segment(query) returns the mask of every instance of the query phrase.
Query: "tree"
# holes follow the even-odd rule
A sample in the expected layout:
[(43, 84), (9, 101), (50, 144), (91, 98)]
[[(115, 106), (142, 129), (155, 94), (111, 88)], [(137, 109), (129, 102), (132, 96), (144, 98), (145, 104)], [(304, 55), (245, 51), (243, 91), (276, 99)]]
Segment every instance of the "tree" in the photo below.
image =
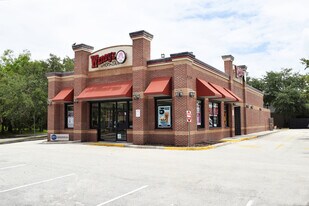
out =
[(249, 79), (248, 84), (264, 92), (264, 105), (271, 105), (275, 108), (275, 113), (283, 115), (286, 121), (286, 124), (288, 124), (287, 119), (294, 117), (300, 116), (305, 117), (309, 117), (309, 75), (302, 75), (298, 73), (292, 73), (292, 69), (282, 69), (281, 71), (277, 72), (272, 71), (267, 73), (260, 79)]
[(25, 51), (16, 57), (12, 50), (6, 50), (0, 58), (0, 123), (2, 132), (6, 130), (23, 132), (21, 131), (26, 128), (32, 129), (34, 125), (41, 130), (46, 129), (47, 111), (47, 89), (48, 85), (46, 75), (47, 72), (72, 71), (74, 67), (74, 61), (68, 57), (62, 59), (56, 55), (50, 54), (50, 58), (44, 61), (31, 60), (31, 55), (29, 51)]
[(305, 65), (305, 69), (309, 68), (309, 60), (304, 58), (299, 59), (301, 60), (301, 63)]

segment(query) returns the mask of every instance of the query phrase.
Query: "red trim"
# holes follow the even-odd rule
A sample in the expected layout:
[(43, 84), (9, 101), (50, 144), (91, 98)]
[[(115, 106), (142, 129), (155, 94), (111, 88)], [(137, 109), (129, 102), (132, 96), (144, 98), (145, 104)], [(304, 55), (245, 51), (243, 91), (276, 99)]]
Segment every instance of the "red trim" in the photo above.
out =
[(131, 98), (132, 96), (132, 83), (131, 81), (127, 81), (125, 82), (119, 82), (108, 84), (102, 84), (92, 85), (87, 87), (81, 92), (77, 98), (78, 99), (99, 99), (118, 98)]
[(52, 100), (52, 101), (65, 102), (73, 102), (73, 95), (74, 91), (73, 93), (74, 89), (72, 88), (64, 88), (66, 89), (62, 89)]
[(160, 77), (152, 80), (150, 84), (148, 86), (144, 93), (146, 95), (150, 95), (163, 96), (161, 95), (171, 96), (171, 77)]

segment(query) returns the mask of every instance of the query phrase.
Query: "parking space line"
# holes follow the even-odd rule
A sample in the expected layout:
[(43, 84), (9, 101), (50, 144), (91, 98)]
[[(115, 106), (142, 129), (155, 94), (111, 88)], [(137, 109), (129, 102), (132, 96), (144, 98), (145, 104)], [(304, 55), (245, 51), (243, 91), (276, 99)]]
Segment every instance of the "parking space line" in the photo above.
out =
[(50, 179), (44, 180), (37, 182), (32, 183), (20, 186), (9, 189), (4, 190), (0, 191), (0, 194), (3, 193), (19, 189), (35, 185), (48, 182), (59, 179), (71, 176), (76, 175), (75, 173), (73, 173), (65, 175)]
[(13, 168), (25, 166), (27, 164), (21, 164), (17, 165), (11, 166), (0, 168), (0, 170), (4, 170)]
[(248, 206), (252, 206), (254, 201), (253, 200), (249, 200), (247, 204), (245, 205)]
[(280, 144), (274, 149), (278, 149), (284, 146), (284, 144)]
[(132, 191), (119, 196), (105, 202), (99, 204), (96, 206), (100, 206), (105, 205), (116, 200), (131, 194), (143, 189), (147, 188), (148, 186), (149, 185), (145, 185)]

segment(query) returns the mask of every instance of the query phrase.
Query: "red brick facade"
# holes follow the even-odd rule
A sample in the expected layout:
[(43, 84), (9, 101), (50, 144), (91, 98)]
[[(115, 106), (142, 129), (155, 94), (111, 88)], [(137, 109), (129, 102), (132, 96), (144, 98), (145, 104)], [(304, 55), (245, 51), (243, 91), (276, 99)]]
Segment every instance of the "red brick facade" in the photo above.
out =
[[(222, 56), (225, 73), (195, 58), (193, 54), (188, 52), (173, 54), (167, 58), (150, 60), (151, 45), (152, 35), (144, 31), (129, 33), (132, 40), (131, 53), (132, 63), (128, 66), (105, 69), (90, 70), (89, 57), (92, 53), (93, 48), (83, 44), (72, 46), (75, 53), (75, 63), (74, 72), (68, 73), (48, 73), (48, 97), (51, 102), (48, 107), (48, 134), (69, 134), (70, 140), (91, 141), (98, 141), (98, 129), (91, 129), (90, 122), (90, 102), (95, 100), (79, 100), (78, 96), (88, 86), (99, 84), (106, 84), (125, 81), (132, 81), (132, 128), (128, 127), (126, 141), (135, 144), (157, 144), (183, 146), (207, 142), (215, 142), (225, 137), (235, 136), (235, 107), (240, 107), (240, 134), (246, 134), (260, 131), (269, 130), (270, 110), (263, 108), (263, 93), (247, 85), (243, 77), (237, 78), (235, 73), (234, 58), (230, 55)], [(171, 77), (171, 92), (170, 97), (165, 97), (172, 100), (172, 127), (167, 129), (156, 128), (156, 109), (155, 100), (158, 96), (145, 95), (144, 92), (153, 79), (159, 77)], [(219, 100), (221, 114), (220, 121), (220, 127), (214, 128), (209, 128), (209, 112), (208, 105), (212, 98), (197, 97), (196, 78), (218, 85), (231, 91), (243, 100), (243, 102)], [(74, 128), (65, 129), (65, 102), (53, 102), (52, 99), (63, 89), (68, 87), (74, 88), (74, 98), (71, 102), (74, 106)], [(203, 117), (204, 127), (197, 128), (197, 100), (203, 100)], [(224, 127), (224, 105), (228, 105), (228, 127)], [(192, 112), (192, 122), (187, 124), (186, 113), (187, 109)], [(97, 99), (95, 101), (103, 102), (109, 100), (117, 100), (117, 98)], [(137, 110), (141, 112), (137, 117)], [(182, 95), (177, 95), (180, 91)], [(188, 137), (190, 132), (190, 140)]]

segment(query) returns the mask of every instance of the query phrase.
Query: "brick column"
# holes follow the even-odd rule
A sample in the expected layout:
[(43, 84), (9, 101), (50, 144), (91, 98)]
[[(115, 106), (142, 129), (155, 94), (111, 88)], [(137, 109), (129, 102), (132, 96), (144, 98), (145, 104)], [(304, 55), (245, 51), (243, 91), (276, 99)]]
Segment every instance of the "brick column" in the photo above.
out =
[[(244, 125), (245, 129), (244, 130), (244, 134), (248, 134), (248, 129), (247, 129), (248, 127), (247, 118), (248, 120), (247, 115), (248, 115), (247, 112), (246, 104), (247, 100), (247, 91), (246, 80), (246, 76), (243, 76), (243, 81), (242, 79), (243, 86), (242, 84), (243, 88), (242, 90), (243, 96), (243, 101), (242, 106), (243, 104), (243, 110), (242, 110), (244, 113)], [(246, 65), (241, 65), (237, 67), (241, 68), (246, 74), (247, 67)]]
[(224, 68), (225, 72), (229, 77), (229, 88), (232, 92), (233, 90), (233, 82), (234, 76), (233, 65), (234, 57), (231, 55), (225, 55), (223, 56), (222, 57), (222, 58), (224, 62)]
[[(139, 96), (139, 98), (133, 98), (132, 106), (133, 108), (133, 144), (143, 144), (147, 143), (148, 119), (148, 110), (147, 103), (148, 99), (143, 94), (147, 86), (147, 61), (150, 60), (151, 45), (151, 41), (153, 37), (153, 35), (143, 30), (141, 31), (133, 32), (129, 34), (132, 40), (133, 44), (133, 65), (132, 69), (133, 85), (133, 95)], [(136, 117), (136, 110), (140, 110), (140, 117)]]
[[(88, 70), (89, 64), (89, 56), (91, 53), (93, 49), (93, 47), (83, 44), (79, 44), (77, 45), (73, 45), (72, 48), (75, 53), (74, 64), (74, 99), (80, 94), (87, 85)], [(87, 129), (89, 128), (89, 125), (87, 121), (87, 115), (89, 115), (87, 112), (87, 108), (88, 104), (87, 102), (79, 101), (74, 101), (74, 140), (79, 140), (84, 141), (88, 138), (86, 137), (87, 133)]]
[[(175, 146), (187, 146), (188, 144), (193, 145), (195, 142), (195, 132), (197, 131), (196, 118), (196, 79), (191, 77), (192, 69), (192, 64), (195, 57), (192, 53), (186, 52), (182, 52), (184, 53), (170, 54), (174, 65), (173, 74), (173, 91), (182, 90), (184, 95), (181, 97), (176, 97), (173, 93), (173, 128), (175, 135)], [(190, 142), (188, 142), (189, 128), (186, 117), (186, 110), (190, 110), (192, 114), (192, 122), (188, 124), (190, 124)], [(190, 92), (193, 92), (194, 96), (190, 96)]]
[(56, 103), (52, 103), (51, 100), (53, 98), (57, 95), (60, 90), (61, 82), (57, 81), (57, 80), (56, 76), (50, 76), (52, 77), (48, 77), (48, 99), (50, 102), (48, 106), (48, 122), (47, 126), (48, 132), (48, 142), (50, 139), (50, 134), (57, 133), (60, 129), (60, 107), (61, 105)]
[[(223, 55), (222, 58), (224, 62), (224, 68), (225, 72), (229, 77), (229, 81), (228, 86), (229, 84), (229, 88), (232, 92), (234, 89), (233, 85), (234, 77), (233, 65), (234, 57), (231, 55)], [(231, 108), (229, 113), (230, 119), (230, 136), (235, 136), (235, 129), (234, 112), (234, 108), (233, 104), (231, 104)]]

